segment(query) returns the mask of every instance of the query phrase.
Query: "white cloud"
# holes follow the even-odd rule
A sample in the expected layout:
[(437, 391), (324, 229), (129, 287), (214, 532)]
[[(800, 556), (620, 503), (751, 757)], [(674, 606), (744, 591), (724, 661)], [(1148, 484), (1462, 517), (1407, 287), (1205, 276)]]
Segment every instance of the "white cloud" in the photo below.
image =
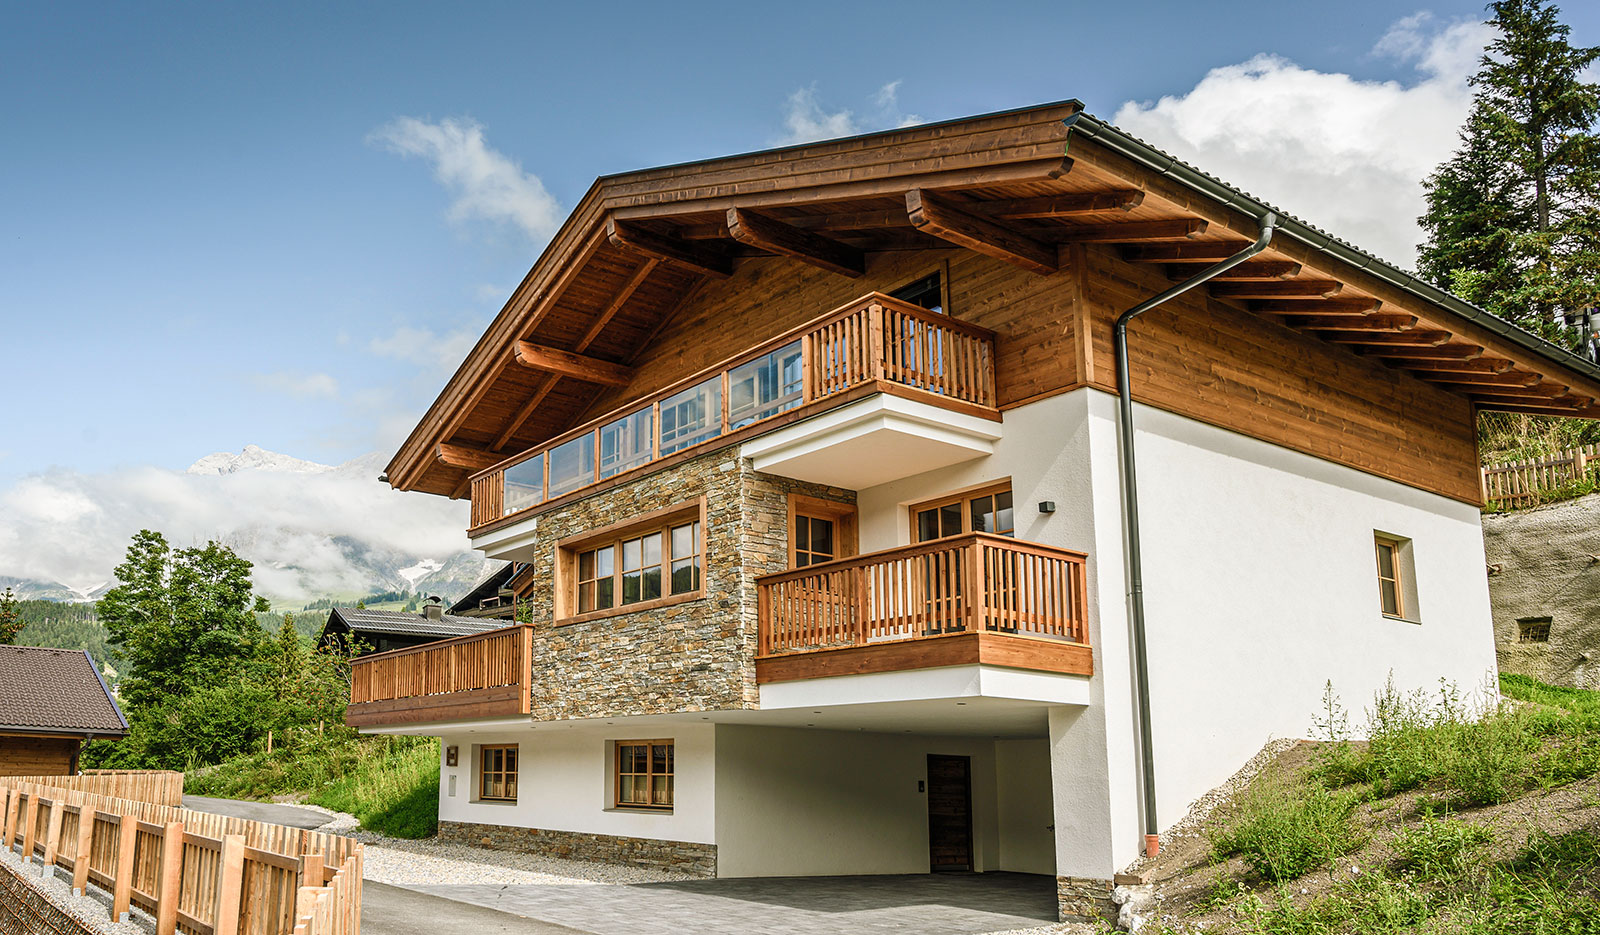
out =
[(486, 144), (483, 127), (469, 118), (448, 118), (432, 123), (412, 117), (402, 117), (374, 131), (368, 139), (401, 155), (421, 157), (431, 164), (436, 178), (453, 196), (449, 217), (456, 222), (475, 220), (513, 224), (539, 243), (548, 239), (558, 229), (564, 214), (538, 177), (524, 171), (518, 163)]
[(332, 399), (338, 397), (339, 385), (335, 377), (325, 373), (307, 373), (284, 371), (251, 375), (251, 380), (258, 388), (287, 395), (297, 399)]
[(387, 336), (371, 339), (368, 350), (378, 356), (419, 365), (438, 372), (452, 372), (458, 367), (478, 338), (479, 332), (460, 330), (441, 334), (425, 328), (401, 326)]
[(221, 540), (255, 563), (253, 575), (257, 592), (288, 601), (329, 594), (365, 593), (369, 588), (402, 586), (394, 572), (421, 559), (447, 560), (466, 548), (466, 504), (435, 496), (396, 492), (376, 479), (385, 458), (373, 454), (326, 470), (308, 471), (302, 461), (248, 449), (238, 470), (186, 473), (145, 466), (92, 474), (60, 469), (25, 477), (0, 493), (0, 575), (89, 588), (110, 579), (133, 534), (143, 527), (162, 531), (175, 547)]
[(848, 136), (884, 128), (911, 126), (923, 121), (918, 115), (902, 113), (898, 101), (899, 79), (881, 86), (871, 97), (873, 112), (862, 120), (849, 108), (828, 112), (819, 101), (815, 85), (795, 90), (788, 98), (784, 117), (785, 135), (778, 140), (778, 144), (795, 144)]
[(1471, 93), (1466, 82), (1490, 36), (1490, 28), (1472, 20), (1439, 25), (1426, 13), (1396, 21), (1374, 47), (1373, 53), (1413, 65), (1417, 75), (1411, 82), (1358, 80), (1348, 75), (1310, 70), (1275, 55), (1260, 55), (1242, 63), (1213, 69), (1188, 93), (1154, 102), (1127, 102), (1117, 112), (1113, 121), (1129, 132), (1386, 259), (1410, 266), (1422, 235), (1415, 219), (1425, 208), (1421, 181), (1454, 151), (1457, 131), (1470, 109)]

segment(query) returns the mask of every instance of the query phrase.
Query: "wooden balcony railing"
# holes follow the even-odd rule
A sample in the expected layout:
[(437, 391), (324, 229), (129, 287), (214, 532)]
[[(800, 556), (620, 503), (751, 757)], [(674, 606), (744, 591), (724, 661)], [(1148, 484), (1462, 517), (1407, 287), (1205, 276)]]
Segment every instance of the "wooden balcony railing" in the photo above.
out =
[(354, 727), (442, 720), (529, 714), (532, 654), (532, 627), (524, 623), (486, 632), (358, 658), (352, 663), (351, 694), (345, 722)]
[[(1084, 554), (983, 533), (970, 533), (758, 578), (758, 682), (978, 662), (1088, 674), (1090, 664), (1085, 632)], [(839, 653), (837, 661), (806, 662), (804, 657)], [(912, 646), (946, 640), (936, 649)]]
[(471, 527), (475, 529), (605, 480), (734, 436), (756, 434), (772, 419), (808, 407), (824, 407), (847, 392), (875, 385), (896, 392), (915, 391), (917, 397), (951, 408), (993, 412), (995, 406), (994, 333), (987, 330), (875, 292), (670, 386), (643, 401), (629, 404), (471, 478)]

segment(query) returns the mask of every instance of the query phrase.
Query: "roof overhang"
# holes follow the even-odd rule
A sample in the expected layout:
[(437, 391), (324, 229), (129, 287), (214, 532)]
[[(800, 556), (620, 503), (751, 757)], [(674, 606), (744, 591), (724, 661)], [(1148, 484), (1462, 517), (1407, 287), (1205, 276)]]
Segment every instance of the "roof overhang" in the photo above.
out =
[(1069, 250), (1080, 244), (1107, 245), (1131, 262), (1161, 264), (1176, 278), (1255, 239), (1258, 218), (1271, 209), (1279, 215), (1281, 233), (1266, 253), (1208, 287), (1212, 297), (1380, 361), (1489, 409), (1576, 416), (1600, 416), (1600, 368), (1227, 185), (1083, 112), (1074, 100), (953, 121), (603, 177), (596, 181), (388, 465), (391, 486), (460, 497), (474, 474), (571, 428), (594, 413), (595, 402), (630, 379), (632, 361), (689, 295), (755, 257), (787, 257), (839, 276), (857, 276), (864, 257), (880, 251), (965, 247), (1045, 276), (1066, 265)]

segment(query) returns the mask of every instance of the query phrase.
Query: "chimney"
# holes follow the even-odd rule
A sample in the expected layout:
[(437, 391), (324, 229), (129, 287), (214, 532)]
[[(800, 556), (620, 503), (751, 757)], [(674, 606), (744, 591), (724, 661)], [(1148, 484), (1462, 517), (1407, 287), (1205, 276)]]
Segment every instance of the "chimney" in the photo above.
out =
[(442, 619), (444, 609), (441, 600), (438, 596), (430, 596), (425, 603), (423, 608), (426, 619), (434, 621), (438, 621)]

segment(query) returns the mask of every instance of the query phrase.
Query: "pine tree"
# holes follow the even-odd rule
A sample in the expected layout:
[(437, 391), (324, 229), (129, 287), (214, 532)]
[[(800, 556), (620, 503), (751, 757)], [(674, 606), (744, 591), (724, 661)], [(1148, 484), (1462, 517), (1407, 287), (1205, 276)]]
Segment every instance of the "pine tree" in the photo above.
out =
[(1570, 28), (1559, 21), (1559, 8), (1543, 0), (1502, 0), (1489, 5), (1497, 32), (1470, 83), (1476, 90), (1473, 110), (1460, 135), (1460, 150), (1425, 181), (1429, 210), (1419, 219), (1429, 238), (1420, 248), (1419, 267), (1427, 278), (1531, 330), (1553, 338), (1561, 335), (1561, 318), (1600, 304), (1600, 138), (1594, 131), (1600, 112), (1600, 84), (1582, 81), (1581, 74), (1600, 57), (1600, 47), (1573, 48), (1568, 40)]
[(8, 585), (0, 595), (0, 645), (7, 645), (13, 643), (25, 624), (21, 617), (21, 612), (12, 590)]

